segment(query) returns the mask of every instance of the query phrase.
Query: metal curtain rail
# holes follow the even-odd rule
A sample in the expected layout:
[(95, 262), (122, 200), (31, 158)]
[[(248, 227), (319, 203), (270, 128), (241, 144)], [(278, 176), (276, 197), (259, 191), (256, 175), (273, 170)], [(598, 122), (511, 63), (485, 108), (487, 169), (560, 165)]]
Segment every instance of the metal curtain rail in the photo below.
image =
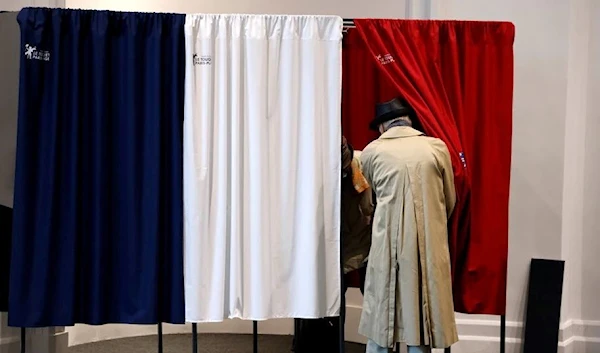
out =
[(343, 33), (345, 33), (347, 32), (349, 28), (355, 28), (354, 19), (344, 18), (343, 21)]

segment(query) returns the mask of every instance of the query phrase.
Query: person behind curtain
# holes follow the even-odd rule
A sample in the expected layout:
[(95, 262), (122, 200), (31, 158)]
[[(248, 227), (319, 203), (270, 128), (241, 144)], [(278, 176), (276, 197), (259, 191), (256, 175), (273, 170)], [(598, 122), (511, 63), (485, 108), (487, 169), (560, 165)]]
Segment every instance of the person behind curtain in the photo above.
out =
[[(363, 293), (366, 270), (366, 264), (371, 242), (371, 221), (373, 212), (372, 191), (361, 170), (360, 151), (355, 151), (347, 141), (345, 137), (342, 137), (341, 156), (342, 169), (341, 206), (341, 234), (342, 244), (341, 253), (345, 278), (353, 271), (358, 271), (361, 293)], [(295, 319), (295, 333), (292, 345), (292, 351), (298, 353), (322, 351), (335, 351), (338, 346), (339, 321), (337, 317), (329, 317), (320, 319)], [(347, 291), (348, 285), (346, 279), (343, 294)]]
[[(366, 260), (368, 255), (371, 243), (371, 220), (374, 209), (372, 199), (372, 191), (367, 181), (362, 172), (362, 164), (360, 160), (361, 151), (354, 151), (352, 147), (347, 141), (345, 137), (342, 137), (342, 182), (341, 219), (342, 255), (344, 267), (344, 276), (355, 270), (364, 273)], [(361, 292), (363, 292), (364, 286), (364, 275), (361, 275)]]
[(366, 353), (378, 353), (389, 352), (395, 343), (402, 342), (407, 344), (409, 353), (431, 352), (431, 348), (446, 348), (458, 341), (453, 305), (447, 223), (456, 201), (452, 167), (447, 147), (440, 139), (429, 137), (412, 127), (413, 110), (398, 98), (385, 103), (378, 104), (376, 116), (370, 127), (382, 135), (366, 147), (361, 156), (365, 177), (375, 192), (377, 205), (373, 221), (372, 241), (367, 268), (363, 308), (359, 332), (368, 338)]

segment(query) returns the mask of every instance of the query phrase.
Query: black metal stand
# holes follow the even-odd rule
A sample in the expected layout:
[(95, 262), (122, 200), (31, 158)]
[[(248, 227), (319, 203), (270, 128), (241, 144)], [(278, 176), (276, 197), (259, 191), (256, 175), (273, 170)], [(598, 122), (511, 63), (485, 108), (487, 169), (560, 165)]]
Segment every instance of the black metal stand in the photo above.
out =
[(500, 337), (500, 353), (505, 353), (506, 333), (506, 317), (505, 315), (501, 315), (501, 325), (500, 330), (501, 328)]
[(340, 264), (340, 302), (339, 325), (339, 353), (345, 353), (345, 327), (346, 305), (346, 300), (345, 296), (346, 290), (345, 286), (344, 269), (344, 264), (343, 257), (341, 251), (343, 248), (343, 240), (340, 232)]
[(22, 327), (21, 329), (20, 336), (21, 336), (20, 341), (20, 351), (21, 353), (25, 353), (26, 351), (26, 328)]
[(341, 281), (342, 291), (340, 303), (339, 330), (339, 353), (345, 353), (345, 323), (346, 305), (345, 294), (343, 290), (344, 288), (344, 277), (342, 272)]
[(158, 323), (158, 353), (163, 353), (163, 336), (162, 323)]
[(192, 350), (193, 348), (192, 353), (197, 353), (198, 351), (198, 342), (197, 335), (198, 337), (197, 329), (197, 325), (198, 324), (194, 323), (192, 325)]
[(258, 323), (257, 321), (253, 321), (253, 351), (254, 353), (258, 353)]
[(447, 353), (451, 353), (451, 347), (449, 347), (445, 349), (444, 352)]

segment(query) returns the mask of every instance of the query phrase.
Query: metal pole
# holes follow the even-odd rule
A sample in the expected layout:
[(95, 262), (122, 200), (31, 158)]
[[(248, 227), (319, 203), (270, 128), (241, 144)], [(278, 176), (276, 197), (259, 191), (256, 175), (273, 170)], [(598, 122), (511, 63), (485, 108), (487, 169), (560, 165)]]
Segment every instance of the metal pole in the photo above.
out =
[[(340, 300), (339, 329), (339, 353), (345, 353), (345, 325), (346, 303), (345, 294), (346, 290), (345, 285), (344, 271), (344, 267), (343, 258), (340, 250)], [(344, 249), (343, 248), (343, 240), (340, 232), (340, 249)]]
[(254, 353), (258, 353), (258, 323), (257, 321), (253, 321), (253, 351)]
[(25, 353), (26, 351), (26, 328), (22, 327), (21, 329), (20, 336), (21, 334), (20, 345), (20, 351), (21, 353)]
[(162, 323), (158, 323), (158, 351), (159, 353), (163, 353), (163, 336), (162, 327)]
[(192, 323), (192, 332), (193, 338), (192, 336), (193, 349), (192, 353), (197, 353), (198, 351), (198, 346), (197, 335), (198, 337), (197, 330), (197, 323)]
[(449, 348), (446, 348), (444, 352), (447, 353), (451, 353), (451, 347), (447, 347)]
[(501, 325), (500, 330), (501, 328), (500, 339), (500, 351), (501, 353), (505, 353), (506, 333), (506, 317), (505, 315), (501, 315)]
[(344, 277), (343, 275), (341, 276), (342, 280), (342, 293), (341, 298), (339, 322), (339, 352), (341, 353), (345, 353), (345, 310), (346, 303), (345, 298), (345, 293), (343, 292), (344, 286)]

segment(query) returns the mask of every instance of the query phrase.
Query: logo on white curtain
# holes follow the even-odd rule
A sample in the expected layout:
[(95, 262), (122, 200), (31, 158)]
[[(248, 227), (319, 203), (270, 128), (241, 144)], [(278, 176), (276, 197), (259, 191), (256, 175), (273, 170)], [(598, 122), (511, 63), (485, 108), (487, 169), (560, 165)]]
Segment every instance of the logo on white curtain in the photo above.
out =
[(48, 51), (39, 50), (34, 46), (28, 45), (30, 44), (25, 44), (25, 51), (24, 53), (27, 59), (32, 60), (50, 61), (50, 52)]
[(377, 55), (377, 58), (381, 63), (383, 65), (389, 64), (395, 62), (395, 61), (391, 54), (386, 54), (384, 55)]
[(197, 54), (193, 54), (193, 64), (196, 65), (211, 65), (212, 63), (212, 57), (210, 56), (200, 56)]

